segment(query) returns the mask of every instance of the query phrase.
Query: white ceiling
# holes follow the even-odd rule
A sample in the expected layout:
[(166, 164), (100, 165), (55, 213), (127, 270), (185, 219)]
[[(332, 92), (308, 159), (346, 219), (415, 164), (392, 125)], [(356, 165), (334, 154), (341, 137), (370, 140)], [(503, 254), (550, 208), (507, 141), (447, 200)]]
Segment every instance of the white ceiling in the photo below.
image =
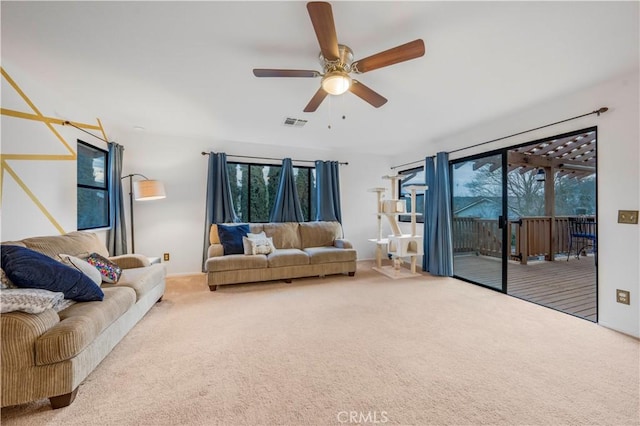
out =
[[(18, 71), (58, 92), (67, 101), (96, 113), (113, 139), (141, 125), (147, 132), (210, 140), (222, 140), (379, 153), (402, 152), (476, 124), (639, 68), (638, 2), (331, 2), (339, 42), (352, 47), (356, 60), (420, 37), (426, 42), (426, 56), (361, 75), (358, 79), (390, 100), (377, 110), (352, 94), (327, 98), (315, 113), (301, 112), (321, 83), (319, 79), (255, 78), (252, 68), (320, 69), (317, 59), (319, 48), (304, 2), (1, 2), (2, 65), (19, 81)], [(289, 128), (282, 125), (285, 116), (310, 120), (304, 128)]]

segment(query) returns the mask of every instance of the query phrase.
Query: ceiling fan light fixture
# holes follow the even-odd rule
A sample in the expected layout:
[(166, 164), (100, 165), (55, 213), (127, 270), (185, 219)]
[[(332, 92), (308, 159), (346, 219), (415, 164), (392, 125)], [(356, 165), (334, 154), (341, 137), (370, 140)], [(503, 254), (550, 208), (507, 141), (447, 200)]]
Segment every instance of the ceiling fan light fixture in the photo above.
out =
[(321, 84), (323, 90), (332, 95), (340, 95), (348, 91), (352, 83), (352, 79), (346, 72), (342, 71), (331, 71), (324, 75)]

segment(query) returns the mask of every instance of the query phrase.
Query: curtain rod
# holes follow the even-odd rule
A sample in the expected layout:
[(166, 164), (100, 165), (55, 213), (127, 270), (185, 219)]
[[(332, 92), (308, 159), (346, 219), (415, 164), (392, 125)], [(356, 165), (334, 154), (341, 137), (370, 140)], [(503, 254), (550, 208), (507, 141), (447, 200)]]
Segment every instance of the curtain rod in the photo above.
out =
[(68, 121), (63, 121), (62, 125), (69, 125), (75, 128), (92, 136), (105, 142), (106, 143), (111, 143), (107, 140), (103, 139), (103, 138), (92, 133), (86, 130), (79, 127)]
[[(227, 155), (227, 157), (244, 158), (250, 159), (271, 160), (277, 161), (281, 161), (283, 160), (278, 158), (264, 157), (251, 156), (239, 155)], [(315, 163), (315, 160), (297, 160), (293, 159), (290, 161), (294, 162), (298, 162)], [(204, 156), (209, 155), (211, 154), (203, 151), (203, 152), (200, 153)], [(340, 165), (347, 165), (350, 163), (346, 162), (339, 162)]]
[[(595, 114), (598, 116), (608, 111), (608, 107), (602, 107), (597, 110), (587, 113), (566, 119), (559, 121), (534, 128), (499, 138), (465, 147), (453, 150), (448, 152), (448, 154), (454, 153), (502, 140), (523, 134), (566, 122), (587, 116)], [(405, 166), (419, 163), (424, 160), (419, 160), (391, 167), (392, 170), (398, 168)]]

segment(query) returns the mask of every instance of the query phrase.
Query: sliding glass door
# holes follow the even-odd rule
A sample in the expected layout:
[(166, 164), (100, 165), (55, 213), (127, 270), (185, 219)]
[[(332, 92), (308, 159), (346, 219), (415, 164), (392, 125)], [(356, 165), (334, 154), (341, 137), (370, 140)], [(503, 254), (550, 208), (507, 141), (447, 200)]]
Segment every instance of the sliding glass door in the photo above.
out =
[(505, 185), (505, 159), (502, 153), (478, 156), (451, 163), (454, 261), (454, 275), (459, 278), (506, 292), (506, 281), (503, 277), (505, 269), (503, 265), (503, 245), (505, 241), (503, 221), (505, 204), (503, 193)]
[(588, 128), (482, 154), (451, 161), (454, 276), (535, 303), (592, 321), (597, 321), (597, 272), (596, 153), (597, 128)]

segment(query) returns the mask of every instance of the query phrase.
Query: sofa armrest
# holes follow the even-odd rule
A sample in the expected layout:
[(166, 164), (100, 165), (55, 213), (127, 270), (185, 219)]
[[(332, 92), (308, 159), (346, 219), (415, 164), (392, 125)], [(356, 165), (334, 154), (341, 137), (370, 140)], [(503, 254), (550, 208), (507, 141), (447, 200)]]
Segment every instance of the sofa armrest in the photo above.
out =
[(25, 367), (35, 365), (36, 354), (35, 351), (35, 343), (39, 337), (60, 322), (58, 314), (52, 309), (48, 309), (43, 312), (38, 314), (31, 314), (23, 312), (14, 312), (2, 314), (1, 323), (2, 342), (1, 357), (3, 373), (5, 368), (14, 367)]
[(144, 267), (150, 266), (150, 261), (146, 256), (135, 254), (126, 254), (122, 255), (109, 257), (108, 259), (117, 264), (120, 268), (125, 269)]
[(208, 256), (209, 258), (213, 257), (217, 257), (224, 256), (224, 249), (222, 244), (211, 244), (208, 249)]
[(347, 249), (352, 249), (353, 247), (352, 243), (349, 240), (345, 239), (336, 239), (334, 242), (334, 246), (338, 248)]

